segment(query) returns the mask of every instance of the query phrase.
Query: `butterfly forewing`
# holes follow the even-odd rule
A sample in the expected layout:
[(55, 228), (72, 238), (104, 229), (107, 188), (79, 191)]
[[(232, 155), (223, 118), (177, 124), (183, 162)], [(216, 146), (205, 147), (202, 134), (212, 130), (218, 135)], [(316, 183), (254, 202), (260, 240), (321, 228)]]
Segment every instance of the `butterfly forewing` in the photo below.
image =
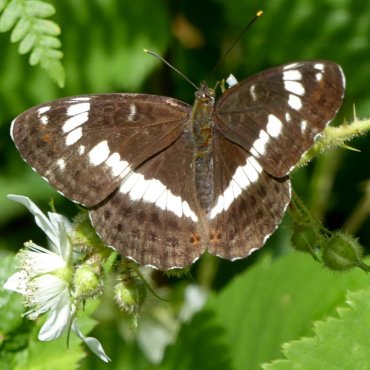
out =
[(23, 158), (58, 190), (71, 199), (87, 206), (95, 205), (102, 201), (118, 187), (122, 180), (129, 172), (147, 159), (171, 144), (180, 136), (192, 110), (189, 106), (174, 99), (152, 95), (136, 94), (102, 94), (65, 98), (32, 108), (15, 119), (12, 128), (12, 136)]
[(221, 96), (215, 107), (214, 114), (215, 123), (223, 135), (244, 148), (257, 159), (268, 173), (274, 176), (281, 177), (289, 173), (305, 151), (312, 145), (315, 138), (333, 118), (341, 105), (345, 85), (344, 76), (340, 67), (332, 62), (321, 61), (291, 63), (262, 72), (243, 81), (231, 88)]

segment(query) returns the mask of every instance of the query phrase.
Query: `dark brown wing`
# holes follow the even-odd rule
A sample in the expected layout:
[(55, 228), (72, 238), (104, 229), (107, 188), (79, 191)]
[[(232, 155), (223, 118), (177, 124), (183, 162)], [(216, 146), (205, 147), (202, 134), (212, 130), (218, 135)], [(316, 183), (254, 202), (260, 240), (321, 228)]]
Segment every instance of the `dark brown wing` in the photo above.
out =
[(152, 95), (132, 94), (102, 94), (64, 98), (32, 108), (19, 116), (13, 121), (11, 133), (14, 141), (23, 158), (29, 164), (54, 187), (70, 199), (91, 207), (101, 202), (118, 187), (125, 175), (152, 156), (172, 144), (180, 136), (189, 117), (191, 108), (186, 104), (170, 98)]
[(216, 104), (214, 118), (216, 126), (225, 137), (238, 144), (255, 157), (266, 171), (273, 176), (282, 177), (288, 174), (299, 160), (304, 152), (310, 148), (316, 137), (334, 117), (342, 102), (345, 82), (343, 72), (337, 64), (326, 61), (309, 61), (289, 64), (267, 70), (241, 82), (222, 95)]
[(148, 160), (124, 178), (119, 189), (102, 204), (90, 211), (92, 221), (96, 229), (106, 243), (112, 246), (124, 256), (132, 259), (141, 264), (148, 265), (163, 269), (188, 266), (201, 255), (206, 246), (204, 232), (197, 197), (194, 186), (193, 145), (191, 137), (185, 132), (176, 142)]
[(209, 241), (208, 248), (209, 252), (231, 260), (248, 256), (252, 251), (263, 246), (266, 240), (280, 223), (290, 199), (290, 182), (288, 177), (278, 179), (273, 177), (263, 170), (260, 163), (244, 149), (225, 138), (216, 130), (213, 139), (214, 161), (213, 198), (212, 207), (208, 215), (209, 231)]

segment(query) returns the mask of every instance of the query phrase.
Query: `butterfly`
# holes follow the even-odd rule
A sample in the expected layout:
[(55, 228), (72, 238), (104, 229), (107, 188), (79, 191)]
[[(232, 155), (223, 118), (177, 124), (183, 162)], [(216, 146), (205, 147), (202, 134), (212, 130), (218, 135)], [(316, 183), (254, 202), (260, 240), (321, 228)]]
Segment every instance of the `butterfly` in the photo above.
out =
[(143, 94), (118, 93), (85, 95), (63, 98), (33, 107), (20, 115), (12, 122), (11, 135), (23, 159), (64, 196), (89, 208), (92, 223), (103, 241), (126, 257), (139, 263), (164, 270), (189, 266), (205, 251), (229, 260), (244, 258), (263, 245), (280, 223), (291, 197), (290, 173), (301, 157), (313, 144), (316, 137), (334, 117), (341, 105), (346, 81), (340, 66), (332, 62), (319, 60), (292, 63), (272, 68), (244, 80), (231, 87), (216, 100), (214, 91), (203, 82), (196, 92), (193, 106), (169, 97)]

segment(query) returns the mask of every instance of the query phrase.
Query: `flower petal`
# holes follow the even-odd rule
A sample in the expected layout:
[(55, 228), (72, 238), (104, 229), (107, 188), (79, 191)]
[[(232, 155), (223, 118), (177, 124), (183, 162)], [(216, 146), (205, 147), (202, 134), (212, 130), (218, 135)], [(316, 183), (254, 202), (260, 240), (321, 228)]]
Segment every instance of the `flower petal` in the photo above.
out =
[(69, 327), (72, 315), (71, 307), (70, 296), (68, 289), (66, 289), (58, 296), (59, 300), (53, 308), (51, 309), (48, 317), (41, 329), (37, 338), (41, 341), (48, 341), (53, 340), (61, 336), (65, 330)]
[(72, 329), (75, 333), (90, 349), (93, 353), (99, 357), (102, 361), (106, 362), (106, 363), (111, 361), (111, 360), (106, 354), (101, 344), (96, 338), (90, 337), (84, 337), (84, 336), (77, 326), (76, 322), (77, 321), (73, 320), (72, 325)]
[(22, 270), (15, 273), (9, 277), (3, 286), (5, 289), (13, 291), (21, 294), (24, 295), (27, 293), (27, 284), (28, 280), (26, 271)]
[(68, 260), (71, 254), (71, 245), (70, 241), (68, 237), (68, 233), (72, 231), (72, 227), (68, 219), (62, 215), (58, 214), (59, 213), (48, 212), (48, 216), (51, 222), (54, 226), (59, 237), (58, 240), (58, 245), (52, 246), (57, 249), (57, 253), (62, 256), (64, 260)]
[(56, 229), (46, 216), (42, 212), (28, 197), (17, 195), (7, 195), (7, 198), (14, 201), (22, 204), (27, 207), (28, 210), (34, 215), (36, 223), (44, 232), (50, 240), (55, 246), (59, 246), (57, 231)]

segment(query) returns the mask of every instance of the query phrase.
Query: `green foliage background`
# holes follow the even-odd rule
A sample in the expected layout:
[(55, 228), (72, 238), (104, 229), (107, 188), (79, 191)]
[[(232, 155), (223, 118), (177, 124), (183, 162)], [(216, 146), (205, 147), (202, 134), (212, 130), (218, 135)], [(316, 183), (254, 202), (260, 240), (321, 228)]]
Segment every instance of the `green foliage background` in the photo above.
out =
[[(45, 209), (51, 196), (55, 197), (57, 210), (73, 216), (77, 209), (53, 190), (21, 160), (9, 136), (10, 121), (17, 115), (31, 106), (63, 96), (103, 92), (144, 92), (171, 96), (192, 103), (194, 91), (192, 87), (158, 61), (142, 52), (143, 48), (155, 50), (195, 82), (206, 78), (210, 85), (232, 73), (240, 79), (271, 66), (301, 59), (331, 59), (343, 67), (347, 80), (345, 103), (333, 125), (353, 120), (353, 104), (360, 118), (370, 116), (370, 21), (370, 3), (357, 0), (273, 0), (269, 1), (185, 0), (65, 0), (49, 2), (57, 9), (55, 15), (50, 18), (60, 26), (64, 68), (66, 76), (64, 88), (59, 88), (42, 68), (29, 66), (27, 57), (18, 54), (18, 45), (9, 43), (10, 33), (0, 33), (0, 226), (0, 255), (4, 263), (7, 254), (20, 248), (23, 242), (30, 239), (43, 244), (43, 237), (34, 226), (31, 217), (19, 206), (4, 197), (9, 193), (27, 195)], [(340, 361), (343, 369), (370, 369), (370, 356), (360, 356), (346, 347), (352, 338), (360, 343), (364, 337), (347, 315), (312, 328), (312, 323), (336, 314), (336, 307), (345, 306), (346, 290), (355, 291), (368, 285), (368, 278), (361, 273), (331, 274), (310, 260), (310, 256), (285, 255), (290, 252), (288, 221), (284, 224), (261, 251), (244, 261), (230, 262), (204, 258), (191, 269), (196, 281), (214, 292), (203, 310), (180, 329), (176, 341), (168, 348), (160, 365), (151, 365), (133, 338), (130, 342), (123, 333), (128, 322), (104, 302), (99, 316), (100, 328), (94, 335), (99, 337), (114, 360), (113, 364), (100, 366), (115, 369), (179, 368), (188, 369), (258, 369), (260, 364), (283, 358), (281, 344), (305, 336), (314, 336), (309, 345), (283, 346), (288, 362), (269, 365), (265, 369), (293, 369), (294, 354), (298, 346), (298, 358), (311, 358), (320, 352), (317, 338), (324, 338), (328, 356), (322, 365), (302, 365), (304, 369), (328, 369), (332, 358), (361, 359), (358, 367), (346, 367), (347, 361)], [(308, 167), (295, 171), (293, 178), (295, 188), (315, 215), (323, 220), (328, 228), (335, 229), (350, 225), (364, 246), (370, 246), (370, 218), (355, 222), (355, 214), (364, 203), (365, 183), (369, 179), (370, 167), (369, 137), (361, 137), (351, 143), (360, 153), (341, 149), (323, 155)], [(265, 14), (238, 44), (211, 76), (210, 71), (244, 26), (260, 8)], [(354, 320), (367, 309), (366, 292), (348, 296)], [(163, 305), (176, 313), (176, 305), (181, 299), (184, 287), (189, 281), (165, 281), (172, 290), (175, 304)], [(323, 326), (338, 325), (339, 320), (350, 336), (332, 337)], [(32, 369), (68, 369), (67, 364), (40, 365), (35, 357)], [(82, 362), (83, 369), (98, 368), (97, 360), (90, 357)], [(14, 322), (14, 327), (0, 328), (3, 334), (13, 332), (19, 323)], [(3, 294), (0, 307), (6, 307), (8, 296)], [(81, 353), (73, 352), (74, 366)], [(263, 259), (264, 254), (274, 255), (273, 259)], [(368, 315), (359, 322), (369, 323)], [(188, 35), (191, 26), (197, 31)], [(23, 369), (18, 361), (14, 368)], [(58, 352), (50, 349), (52, 355)]]

